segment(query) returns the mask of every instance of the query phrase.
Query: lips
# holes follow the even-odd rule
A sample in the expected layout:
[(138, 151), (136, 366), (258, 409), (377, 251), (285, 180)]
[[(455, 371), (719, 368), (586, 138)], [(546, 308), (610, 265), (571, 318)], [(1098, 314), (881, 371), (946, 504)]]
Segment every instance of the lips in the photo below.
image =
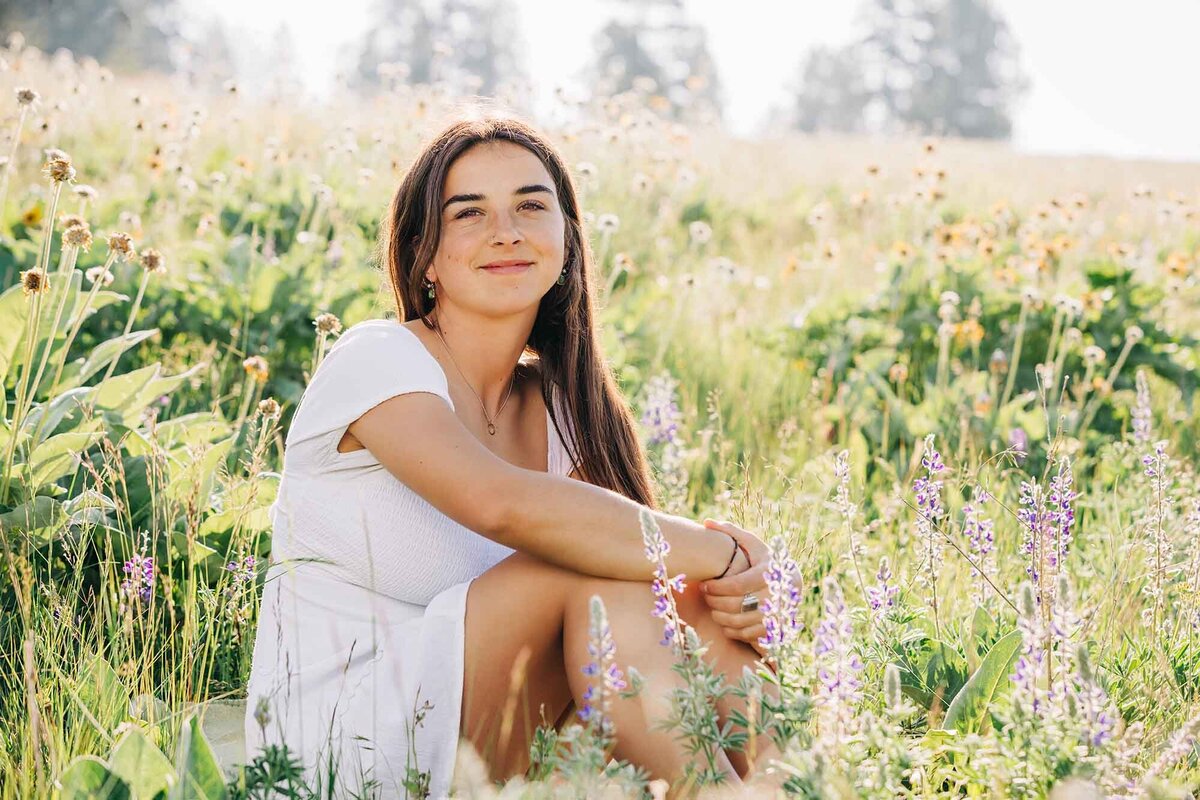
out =
[(512, 274), (522, 272), (532, 267), (532, 262), (515, 260), (508, 260), (504, 261), (499, 261), (482, 267), (485, 271), (495, 274)]

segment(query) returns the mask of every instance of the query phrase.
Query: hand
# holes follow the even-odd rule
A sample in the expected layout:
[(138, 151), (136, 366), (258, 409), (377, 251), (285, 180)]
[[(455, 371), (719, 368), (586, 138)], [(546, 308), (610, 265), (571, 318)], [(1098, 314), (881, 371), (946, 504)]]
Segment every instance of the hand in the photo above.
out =
[(741, 608), (743, 596), (748, 593), (755, 593), (761, 602), (768, 595), (765, 574), (769, 551), (766, 543), (753, 534), (727, 522), (718, 522), (707, 518), (702, 522), (706, 528), (722, 531), (734, 537), (745, 549), (749, 556), (750, 564), (736, 573), (732, 573), (746, 558), (740, 555), (736, 558), (730, 574), (720, 579), (711, 579), (701, 583), (701, 593), (710, 608), (713, 619), (719, 624), (727, 637), (751, 644), (760, 656), (766, 655), (765, 651), (757, 640), (766, 633), (761, 609), (742, 613)]

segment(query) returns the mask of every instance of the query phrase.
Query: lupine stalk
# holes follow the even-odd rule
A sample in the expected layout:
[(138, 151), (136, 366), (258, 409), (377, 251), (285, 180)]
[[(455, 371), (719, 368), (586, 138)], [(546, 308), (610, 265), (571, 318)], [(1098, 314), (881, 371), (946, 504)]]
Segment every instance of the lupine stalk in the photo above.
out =
[(1152, 607), (1144, 611), (1143, 619), (1161, 633), (1163, 624), (1162, 607), (1166, 591), (1165, 586), (1173, 569), (1172, 563), (1173, 549), (1167, 529), (1167, 525), (1174, 501), (1171, 493), (1172, 483), (1166, 446), (1167, 442), (1163, 440), (1156, 443), (1153, 453), (1143, 456), (1144, 473), (1150, 480), (1152, 494), (1147, 522), (1150, 539), (1150, 550), (1146, 557), (1146, 564), (1152, 579), (1145, 585), (1144, 592), (1153, 602)]
[(946, 468), (934, 444), (934, 437), (931, 433), (925, 439), (921, 463), (927, 474), (914, 480), (913, 489), (916, 497), (918, 538), (921, 550), (921, 562), (917, 579), (929, 589), (931, 605), (936, 623), (938, 612), (937, 590), (936, 581), (942, 562), (942, 547), (941, 534), (936, 525), (945, 513), (941, 500), (942, 482), (935, 477)]
[(963, 506), (963, 533), (967, 537), (974, 562), (972, 566), (972, 577), (976, 579), (973, 589), (973, 599), (978, 604), (983, 604), (985, 595), (986, 574), (995, 572), (994, 561), (994, 521), (982, 515), (982, 508), (991, 498), (988, 492), (976, 485), (972, 500)]

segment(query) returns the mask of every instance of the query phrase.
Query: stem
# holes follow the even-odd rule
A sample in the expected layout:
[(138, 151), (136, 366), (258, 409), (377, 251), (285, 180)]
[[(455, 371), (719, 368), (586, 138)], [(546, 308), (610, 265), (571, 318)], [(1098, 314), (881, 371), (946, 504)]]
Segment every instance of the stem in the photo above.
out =
[(997, 405), (997, 409), (1004, 407), (1010, 399), (1015, 383), (1019, 365), (1021, 351), (1028, 313), (1028, 301), (1023, 301), (1019, 314), (1015, 341), (1004, 391), (1000, 401)]
[[(46, 286), (34, 296), (33, 307), (26, 326), (27, 341), (26, 354), (18, 385), (8, 451), (4, 463), (3, 480), (0, 484), (0, 503), (8, 503), (8, 495), (19, 432), (32, 400), (32, 396), (36, 389), (36, 382), (32, 388), (29, 384), (30, 372), (32, 368), (41, 312), (42, 298), (47, 290)], [(44, 267), (49, 254), (49, 244), (53, 231), (53, 221), (62, 187), (61, 182), (55, 182), (50, 207), (43, 229), (43, 245), (39, 253), (39, 257), (34, 269), (42, 271), (43, 279), (48, 282), (48, 277)]]
[(21, 109), (13, 130), (11, 147), (4, 168), (3, 173), (0, 177), (0, 218), (4, 217), (10, 175), (24, 122), (28, 111), (29, 106), (22, 105)]
[[(143, 271), (142, 279), (122, 336), (127, 336), (130, 332), (144, 296), (145, 291), (148, 284), (150, 275), (149, 271)], [(118, 350), (109, 365), (100, 383), (107, 381), (112, 375), (121, 356), (124, 351)]]

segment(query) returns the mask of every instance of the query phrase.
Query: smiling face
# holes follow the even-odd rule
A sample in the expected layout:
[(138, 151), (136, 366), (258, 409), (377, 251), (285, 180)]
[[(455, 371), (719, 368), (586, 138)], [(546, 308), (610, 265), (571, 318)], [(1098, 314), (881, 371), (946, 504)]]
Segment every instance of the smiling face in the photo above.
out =
[[(539, 158), (521, 145), (502, 141), (475, 145), (457, 158), (447, 172), (441, 199), (441, 236), (433, 259), (424, 276), (437, 284), (437, 303), (449, 302), (487, 316), (501, 316), (536, 307), (563, 271), (565, 251), (565, 219), (555, 191), (553, 179)], [(486, 269), (484, 265), (507, 261), (533, 262), (525, 268)]]

